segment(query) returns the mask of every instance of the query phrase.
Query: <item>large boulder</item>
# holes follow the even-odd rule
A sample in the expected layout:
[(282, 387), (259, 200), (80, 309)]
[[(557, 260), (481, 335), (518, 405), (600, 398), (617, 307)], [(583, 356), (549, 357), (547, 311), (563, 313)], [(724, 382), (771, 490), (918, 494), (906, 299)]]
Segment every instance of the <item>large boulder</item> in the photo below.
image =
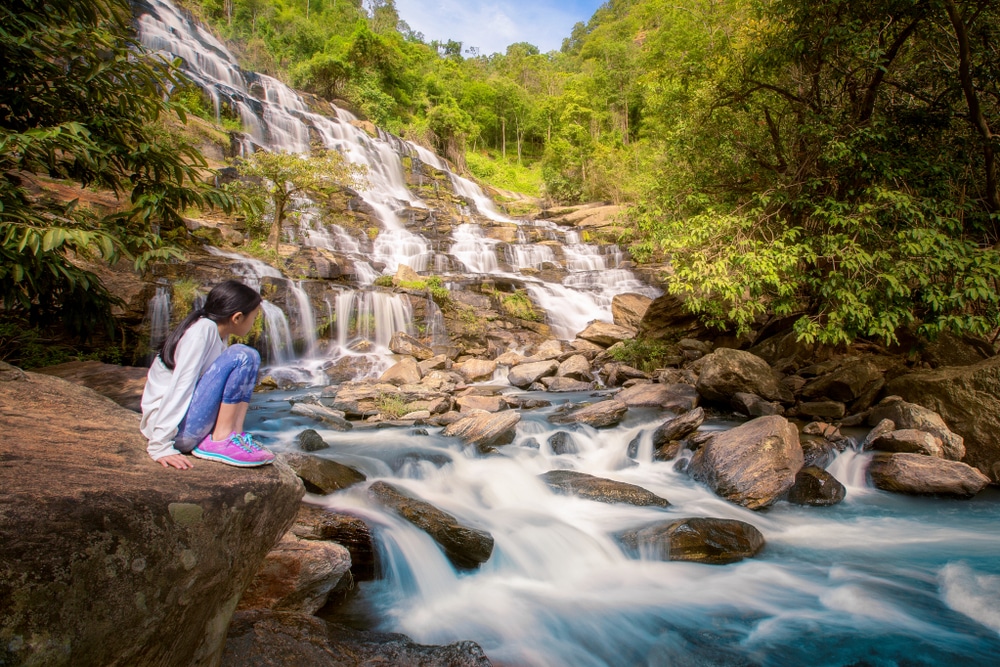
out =
[(883, 371), (869, 358), (860, 358), (846, 362), (831, 373), (821, 376), (806, 384), (798, 393), (804, 398), (815, 400), (828, 399), (844, 403), (850, 403), (876, 387), (880, 389), (884, 384)]
[(612, 314), (614, 323), (619, 326), (637, 329), (650, 306), (653, 299), (644, 295), (633, 293), (622, 293), (614, 296), (612, 300)]
[(868, 474), (876, 487), (888, 491), (918, 495), (944, 495), (962, 498), (972, 497), (990, 483), (989, 478), (977, 469), (961, 462), (910, 453), (882, 453), (874, 456), (868, 467)]
[(942, 457), (952, 460), (962, 460), (966, 451), (963, 437), (950, 430), (946, 423), (939, 414), (920, 405), (902, 400), (897, 396), (889, 396), (873, 408), (868, 416), (868, 423), (873, 426), (884, 420), (891, 420), (897, 429), (912, 429), (927, 432), (941, 440)]
[(567, 470), (552, 470), (540, 476), (543, 481), (557, 493), (576, 496), (603, 503), (622, 503), (641, 506), (668, 507), (670, 502), (640, 486), (623, 482), (602, 478), (579, 472)]
[(941, 439), (927, 432), (914, 429), (898, 429), (881, 435), (871, 440), (870, 447), (875, 450), (899, 453), (913, 453), (944, 458), (943, 448)]
[(325, 495), (348, 487), (366, 480), (366, 476), (353, 468), (322, 457), (304, 453), (292, 452), (278, 453), (278, 458), (288, 465), (302, 480), (307, 491), (314, 494)]
[(353, 426), (350, 422), (346, 420), (344, 412), (328, 408), (324, 406), (311, 403), (295, 403), (291, 408), (290, 413), (297, 416), (301, 416), (318, 421), (323, 422), (330, 430), (343, 431), (351, 430)]
[(767, 416), (752, 420), (735, 428), (715, 434), (694, 454), (688, 470), (694, 478), (705, 483), (718, 495), (750, 509), (758, 510), (769, 506), (781, 498), (794, 485), (796, 475), (803, 466), (803, 454), (796, 426), (781, 416)]
[(598, 321), (593, 321), (585, 329), (577, 334), (578, 338), (606, 347), (610, 347), (616, 343), (634, 338), (636, 334), (635, 329), (614, 324)]
[(492, 553), (494, 542), (493, 537), (487, 532), (463, 524), (454, 516), (424, 501), (411, 497), (396, 487), (383, 481), (377, 481), (369, 487), (368, 496), (424, 531), (441, 546), (448, 559), (457, 567), (463, 569), (474, 569), (489, 559)]
[(595, 428), (604, 428), (615, 426), (621, 422), (629, 407), (620, 401), (613, 399), (600, 402), (563, 413), (552, 414), (548, 419), (552, 423), (561, 424), (582, 423), (587, 424)]
[(458, 420), (445, 427), (442, 435), (450, 437), (459, 437), (468, 445), (477, 447), (481, 452), (487, 452), (496, 447), (508, 444), (513, 441), (516, 431), (516, 426), (521, 417), (519, 412), (512, 410), (506, 410), (491, 414), (484, 412), (473, 414)]
[(288, 665), (299, 667), (331, 667), (353, 665), (410, 665), (424, 667), (490, 667), (491, 663), (480, 646), (470, 641), (456, 642), (445, 646), (421, 645), (400, 634), (362, 632), (329, 623), (319, 618), (299, 612), (256, 609), (237, 612), (227, 637), (220, 667), (284, 667)]
[(750, 524), (737, 520), (714, 518), (688, 518), (658, 523), (641, 528), (627, 531), (620, 535), (621, 541), (633, 555), (652, 555), (663, 560), (688, 561), (711, 564), (725, 564), (739, 561), (757, 554), (765, 544), (764, 537), (757, 528)]
[(827, 471), (817, 466), (808, 466), (801, 469), (796, 475), (795, 482), (788, 492), (787, 501), (796, 504), (814, 506), (830, 506), (841, 502), (846, 497), (846, 488)]
[(521, 388), (525, 388), (538, 381), (543, 377), (553, 375), (558, 371), (559, 365), (557, 361), (552, 360), (527, 363), (522, 363), (512, 368), (509, 372), (507, 377), (511, 385)]
[(468, 382), (491, 380), (497, 367), (497, 361), (491, 360), (472, 358), (453, 368)]
[(167, 469), (148, 458), (145, 439), (139, 432), (139, 415), (86, 388), (46, 375), (4, 373), (10, 380), (0, 382), (4, 443), (0, 469), (0, 654), (8, 664), (71, 665), (150, 664), (215, 665), (219, 660), (232, 613), (268, 551), (291, 525), (303, 493), (302, 483), (284, 463), (246, 470), (200, 460), (190, 470)]
[(670, 294), (665, 294), (652, 301), (643, 316), (638, 328), (640, 337), (650, 339), (660, 340), (665, 339), (678, 339), (686, 337), (699, 338), (706, 332), (697, 316), (687, 310), (682, 297)]
[(655, 430), (652, 435), (653, 448), (657, 449), (670, 442), (680, 440), (695, 432), (705, 422), (705, 411), (701, 408), (698, 408), (666, 421)]
[(419, 383), (422, 376), (416, 361), (413, 357), (402, 357), (396, 364), (395, 364), (384, 372), (379, 379), (379, 383), (386, 383), (399, 386)]
[(735, 393), (742, 392), (754, 394), (770, 401), (792, 402), (794, 399), (789, 390), (780, 384), (780, 378), (763, 359), (748, 352), (727, 348), (721, 348), (695, 362), (695, 367), (699, 375), (696, 387), (699, 394), (706, 400), (728, 404)]
[(572, 355), (560, 364), (556, 372), (556, 377), (563, 377), (584, 382), (590, 382), (595, 379), (591, 371), (590, 363), (584, 355)]
[(264, 608), (287, 611), (298, 611), (309, 614), (315, 613), (324, 605), (330, 592), (350, 570), (351, 564), (350, 554), (346, 548), (332, 542), (300, 539), (290, 532), (270, 551), (239, 603), (239, 609)]

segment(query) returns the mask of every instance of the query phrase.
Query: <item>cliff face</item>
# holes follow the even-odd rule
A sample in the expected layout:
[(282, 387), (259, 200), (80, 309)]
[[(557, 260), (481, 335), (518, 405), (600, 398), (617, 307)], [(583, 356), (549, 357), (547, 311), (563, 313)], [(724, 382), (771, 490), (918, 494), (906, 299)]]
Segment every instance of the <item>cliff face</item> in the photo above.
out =
[(294, 519), (304, 487), (285, 464), (246, 470), (199, 460), (193, 470), (166, 469), (148, 459), (137, 414), (90, 390), (55, 377), (26, 373), (0, 363), (0, 665), (217, 665), (234, 609), (264, 557)]

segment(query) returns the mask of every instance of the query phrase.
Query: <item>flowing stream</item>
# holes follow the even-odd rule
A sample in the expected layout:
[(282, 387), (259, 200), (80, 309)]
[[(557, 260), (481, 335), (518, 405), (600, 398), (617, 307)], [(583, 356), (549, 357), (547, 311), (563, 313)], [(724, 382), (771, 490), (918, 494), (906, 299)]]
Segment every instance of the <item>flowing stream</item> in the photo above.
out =
[[(490, 457), (472, 453), (431, 427), (424, 436), (404, 427), (336, 432), (289, 413), (288, 400), (317, 389), (255, 395), (247, 426), (277, 451), (294, 451), (294, 437), (305, 428), (316, 428), (332, 448), (316, 453), (363, 470), (370, 482), (383, 479), (494, 535), (492, 558), (475, 572), (456, 572), (429, 536), (370, 502), (364, 484), (313, 502), (364, 517), (375, 529), (380, 551), (380, 579), (364, 584), (338, 620), (361, 627), (402, 632), (423, 643), (478, 641), (496, 665), (552, 667), (742, 665), (995, 665), (1000, 651), (1000, 493), (991, 489), (970, 501), (902, 497), (871, 489), (863, 474), (869, 454), (844, 451), (828, 470), (848, 487), (845, 503), (824, 509), (781, 504), (755, 514), (722, 500), (666, 462), (651, 460), (650, 432), (668, 416), (634, 409), (622, 425), (611, 431), (551, 426), (544, 418), (553, 408), (523, 412), (515, 441)], [(226, 104), (242, 117), (244, 154), (259, 149), (306, 153), (315, 139), (369, 169), (369, 183), (360, 194), (381, 223), (374, 240), (321, 222), (303, 205), (298, 232), (303, 244), (339, 252), (355, 262), (355, 287), (325, 288), (320, 315), (312, 311), (306, 283), (292, 281), (264, 263), (236, 254), (218, 252), (248, 284), (279, 281), (291, 295), (284, 308), (265, 302), (267, 352), (272, 364), (309, 365), (305, 378), (319, 384), (319, 362), (373, 352), (385, 361), (391, 334), (414, 329), (409, 301), (371, 286), (380, 272), (391, 273), (404, 264), (418, 271), (454, 269), (517, 279), (543, 310), (555, 336), (570, 339), (593, 319), (610, 320), (610, 299), (621, 292), (660, 293), (635, 277), (618, 247), (585, 243), (576, 231), (510, 220), (474, 182), (453, 173), (446, 162), (428, 150), (382, 132), (370, 137), (347, 111), (331, 107), (321, 115), (276, 79), (241, 70), (223, 44), (165, 0), (144, 0), (136, 5), (140, 38), (147, 47), (181, 57), (190, 76), (208, 92), (218, 112)], [(758, 527), (768, 542), (759, 557), (723, 566), (629, 558), (614, 537), (625, 529), (670, 519), (702, 516), (740, 519)], [(409, 215), (428, 206), (405, 185), (404, 156), (447, 173), (454, 191), (470, 208), (444, 248), (407, 229)], [(640, 485), (671, 501), (665, 510), (611, 505), (553, 494), (537, 477), (551, 469), (570, 469)], [(571, 431), (574, 453), (553, 454), (546, 440), (559, 429)], [(428, 334), (445, 343), (439, 311), (428, 301)], [(486, 234), (485, 225), (515, 225), (514, 241), (502, 242)], [(150, 308), (160, 337), (168, 299), (165, 289)], [(639, 434), (641, 444), (636, 462), (626, 456), (628, 443)], [(554, 266), (564, 278), (548, 281), (534, 274)], [(322, 318), (329, 330), (326, 346), (315, 337)], [(547, 400), (584, 400), (587, 395), (544, 395)], [(702, 428), (719, 429), (732, 426), (718, 421)]]

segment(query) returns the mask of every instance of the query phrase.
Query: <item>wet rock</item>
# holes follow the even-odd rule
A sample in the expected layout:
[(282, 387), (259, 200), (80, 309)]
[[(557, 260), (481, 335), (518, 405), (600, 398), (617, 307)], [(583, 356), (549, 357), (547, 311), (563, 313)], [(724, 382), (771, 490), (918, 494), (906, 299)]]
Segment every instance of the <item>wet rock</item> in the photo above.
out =
[(318, 433), (313, 429), (307, 429), (299, 433), (296, 439), (299, 449), (305, 452), (314, 452), (329, 448), (329, 446)]
[(613, 320), (616, 325), (633, 329), (637, 329), (653, 300), (649, 297), (634, 293), (622, 293), (614, 296), (612, 300), (612, 312)]
[(404, 332), (396, 332), (392, 337), (389, 343), (389, 349), (396, 354), (414, 357), (417, 361), (426, 361), (431, 359), (435, 356), (433, 351), (429, 346), (425, 345), (412, 336)]
[(370, 486), (368, 492), (370, 497), (427, 533), (441, 546), (446, 556), (456, 567), (464, 569), (473, 569), (490, 559), (495, 541), (489, 533), (463, 524), (455, 517), (424, 501), (411, 497), (396, 487), (383, 481), (377, 481)]
[(696, 387), (700, 395), (707, 400), (724, 403), (728, 403), (734, 394), (741, 392), (755, 394), (769, 401), (778, 401), (788, 403), (794, 400), (790, 392), (780, 384), (778, 376), (763, 359), (748, 352), (726, 348), (721, 348), (695, 362), (699, 376)]
[(842, 403), (835, 401), (816, 401), (812, 402), (799, 403), (797, 407), (800, 414), (803, 415), (816, 418), (837, 419), (844, 417), (846, 410), (846, 406)]
[(290, 414), (305, 417), (322, 422), (332, 430), (341, 431), (346, 431), (352, 429), (352, 424), (345, 419), (345, 412), (334, 410), (320, 405), (308, 403), (296, 403), (291, 407)]
[(516, 366), (524, 361), (524, 356), (518, 353), (512, 351), (508, 351), (495, 358), (496, 364), (511, 367)]
[(741, 414), (752, 417), (779, 415), (784, 414), (784, 409), (780, 403), (766, 401), (755, 394), (744, 392), (736, 392), (733, 396), (731, 402), (733, 409)]
[(328, 594), (349, 572), (351, 564), (350, 554), (345, 547), (331, 542), (300, 539), (288, 532), (267, 555), (240, 601), (238, 609), (251, 609), (262, 608), (313, 614), (326, 603)]
[(466, 382), (472, 382), (488, 380), (492, 379), (495, 370), (497, 366), (497, 362), (493, 360), (477, 359), (470, 359), (454, 368), (462, 375)]
[(764, 547), (765, 541), (759, 530), (750, 524), (736, 520), (712, 518), (686, 518), (674, 521), (657, 523), (643, 528), (626, 531), (619, 537), (627, 549), (635, 555), (654, 555), (663, 560), (696, 562), (710, 564), (727, 564), (755, 556)]
[(814, 506), (829, 506), (842, 502), (846, 495), (846, 490), (844, 486), (824, 469), (811, 465), (800, 470), (796, 475), (794, 485), (789, 489), (787, 500), (794, 504)]
[(461, 412), (467, 412), (475, 410), (481, 410), (492, 413), (507, 409), (507, 403), (499, 396), (481, 396), (471, 395), (460, 397), (455, 401)]
[(704, 422), (705, 418), (704, 410), (700, 407), (672, 419), (666, 421), (655, 430), (652, 435), (653, 446), (657, 449), (672, 441), (680, 441), (698, 430)]
[(445, 646), (419, 645), (404, 635), (360, 632), (328, 623), (314, 616), (302, 613), (255, 609), (237, 612), (229, 629), (220, 667), (279, 667), (287, 664), (302, 667), (330, 667), (334, 665), (411, 665), (425, 667), (489, 667), (491, 663), (481, 648), (473, 642), (458, 642)]
[(633, 339), (637, 333), (634, 329), (604, 322), (594, 321), (589, 324), (585, 329), (577, 334), (578, 338), (588, 341), (601, 346), (608, 347), (622, 341)]
[(623, 482), (602, 478), (579, 472), (566, 470), (553, 470), (539, 476), (551, 488), (558, 493), (576, 496), (604, 503), (621, 503), (645, 507), (667, 507), (671, 504), (665, 499), (639, 486)]
[(278, 458), (288, 465), (302, 480), (307, 491), (315, 494), (326, 495), (366, 480), (365, 475), (350, 467), (321, 457), (293, 452), (279, 453)]
[[(336, 387), (328, 387), (323, 390), (323, 397), (329, 401), (328, 406), (334, 409), (344, 412), (347, 416), (362, 417), (377, 413), (376, 402), (384, 396), (399, 396), (399, 389), (395, 385), (383, 383), (349, 382)], [(332, 400), (328, 399), (331, 393), (333, 394)]]
[(335, 542), (348, 550), (351, 562), (350, 569), (355, 581), (366, 581), (374, 579), (377, 567), (375, 544), (369, 527), (361, 518), (322, 507), (303, 503), (300, 508), (291, 532), (302, 540), (322, 540)]
[(507, 410), (493, 414), (487, 413), (479, 413), (464, 417), (448, 425), (441, 435), (452, 437), (459, 437), (468, 445), (477, 447), (481, 452), (486, 452), (496, 447), (508, 444), (514, 439), (517, 424), (520, 420), (520, 415), (517, 411)]
[(576, 380), (583, 382), (590, 382), (594, 380), (594, 376), (591, 372), (590, 363), (584, 355), (574, 354), (561, 363), (560, 363), (555, 376)]
[(553, 375), (557, 372), (559, 365), (556, 361), (550, 360), (546, 361), (524, 363), (512, 368), (508, 374), (508, 380), (511, 385), (521, 388), (529, 387), (533, 383), (537, 382), (543, 377)]
[(396, 385), (415, 384), (421, 382), (421, 374), (419, 368), (415, 359), (411, 357), (403, 357), (402, 359), (384, 372), (378, 382), (385, 383)]
[(817, 437), (804, 436), (801, 440), (800, 444), (803, 450), (803, 465), (806, 467), (813, 466), (825, 469), (835, 459), (837, 450), (831, 442), (825, 439)]
[(631, 407), (656, 407), (676, 413), (686, 412), (693, 409), (697, 406), (699, 397), (695, 388), (688, 384), (679, 383), (669, 384), (651, 383), (647, 384), (637, 384), (626, 388), (615, 395), (616, 399)]
[(620, 386), (629, 379), (651, 379), (649, 374), (620, 362), (611, 362), (603, 365), (601, 369), (601, 374), (605, 379), (605, 384), (610, 387)]
[(323, 369), (324, 373), (332, 383), (338, 384), (351, 381), (369, 374), (374, 367), (374, 362), (370, 357), (349, 355), (332, 361), (326, 364)]
[(572, 348), (560, 340), (554, 339), (549, 339), (540, 344), (531, 355), (530, 361), (542, 361), (559, 358), (565, 353), (572, 351)]
[(567, 377), (553, 377), (549, 376), (541, 380), (547, 391), (554, 392), (571, 392), (588, 391), (594, 388), (594, 383), (578, 381)]
[(17, 447), (2, 446), (0, 473), (0, 658), (10, 665), (214, 664), (220, 657), (232, 611), (272, 545), (290, 527), (304, 490), (301, 483), (284, 463), (246, 470), (202, 460), (186, 471), (169, 471), (149, 458), (139, 427), (139, 415), (86, 388), (55, 377), (7, 370), (0, 385), (4, 442), (17, 443)]
[(896, 430), (895, 423), (889, 419), (881, 419), (867, 435), (860, 445), (861, 450), (868, 450), (872, 448), (872, 444), (875, 440), (884, 435)]
[(38, 369), (34, 372), (61, 378), (89, 388), (100, 394), (109, 398), (121, 406), (137, 412), (141, 412), (141, 398), (149, 368), (122, 366), (94, 361), (72, 361)]
[(572, 347), (579, 352), (586, 354), (596, 354), (604, 351), (604, 348), (594, 343), (577, 338), (570, 342)]
[(547, 442), (554, 455), (570, 454), (577, 453), (578, 449), (570, 433), (563, 431), (558, 431), (548, 438)]
[(442, 392), (450, 392), (455, 390), (458, 385), (463, 382), (463, 378), (458, 374), (448, 371), (435, 370), (429, 372), (420, 380), (420, 384), (428, 390)]
[(451, 362), (448, 357), (442, 354), (443, 355), (437, 355), (428, 359), (418, 362), (418, 368), (422, 376), (425, 376), (432, 371), (439, 370), (446, 370), (450, 368)]
[(971, 498), (989, 484), (989, 478), (980, 471), (973, 467), (961, 462), (910, 453), (884, 453), (875, 455), (869, 465), (868, 472), (873, 484), (880, 489), (893, 492), (918, 495), (942, 495), (963, 498)]
[(920, 454), (935, 457), (944, 458), (943, 444), (941, 439), (929, 433), (913, 429), (899, 429), (882, 434), (871, 441), (870, 446), (873, 449), (887, 452)]
[(889, 396), (881, 401), (869, 414), (868, 419), (869, 424), (876, 424), (885, 418), (893, 421), (897, 429), (915, 429), (927, 432), (941, 439), (945, 458), (953, 460), (960, 460), (964, 457), (966, 450), (963, 437), (951, 431), (940, 415), (933, 411), (914, 403), (910, 403), (897, 396)]
[(527, 410), (542, 408), (552, 406), (551, 402), (543, 399), (519, 397), (515, 396), (504, 396), (504, 399), (511, 408)]
[(694, 454), (688, 469), (694, 478), (703, 482), (717, 494), (735, 503), (751, 509), (764, 509), (780, 499), (794, 483), (796, 475), (803, 465), (803, 454), (796, 427), (781, 416), (767, 416), (752, 420), (735, 428), (715, 434)]
[(612, 399), (596, 403), (591, 405), (576, 409), (564, 414), (554, 414), (547, 419), (551, 422), (559, 424), (582, 423), (587, 424), (595, 428), (605, 428), (614, 426), (621, 422), (629, 407), (620, 401)]

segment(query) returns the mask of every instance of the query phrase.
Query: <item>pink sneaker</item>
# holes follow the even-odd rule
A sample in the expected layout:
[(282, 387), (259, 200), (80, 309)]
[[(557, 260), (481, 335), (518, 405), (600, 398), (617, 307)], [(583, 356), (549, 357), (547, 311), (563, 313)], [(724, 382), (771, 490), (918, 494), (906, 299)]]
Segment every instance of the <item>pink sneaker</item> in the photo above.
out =
[(208, 460), (216, 461), (239, 467), (252, 467), (266, 465), (272, 463), (275, 457), (269, 450), (248, 446), (239, 435), (234, 433), (224, 440), (220, 441), (212, 440), (211, 434), (207, 435), (191, 453), (196, 457)]

